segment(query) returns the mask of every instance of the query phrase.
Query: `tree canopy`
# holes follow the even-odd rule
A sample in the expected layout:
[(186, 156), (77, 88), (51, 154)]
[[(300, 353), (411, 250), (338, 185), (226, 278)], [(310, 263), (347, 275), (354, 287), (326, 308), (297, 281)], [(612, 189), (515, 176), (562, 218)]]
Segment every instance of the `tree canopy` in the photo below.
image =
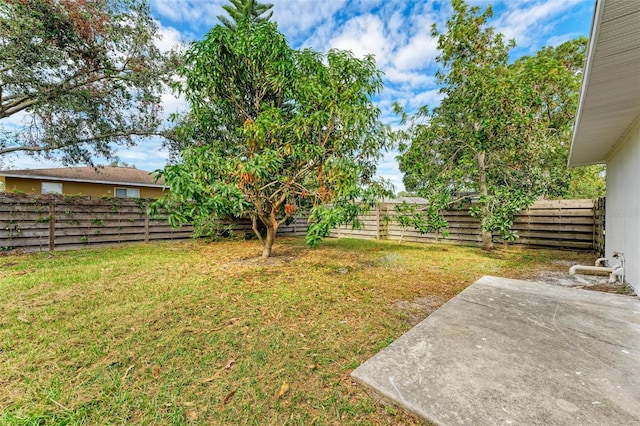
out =
[(217, 18), (223, 25), (230, 29), (235, 29), (237, 25), (241, 20), (246, 19), (252, 22), (259, 22), (265, 20), (269, 20), (272, 16), (273, 12), (269, 10), (273, 7), (273, 4), (264, 4), (254, 0), (230, 0), (230, 4), (222, 5), (223, 9), (229, 14), (230, 19), (223, 15), (219, 15)]
[(541, 146), (541, 164), (547, 177), (548, 183), (543, 195), (550, 198), (596, 198), (604, 196), (604, 166), (587, 166), (572, 168), (567, 168), (567, 159), (569, 153), (575, 115), (577, 111), (583, 68), (586, 57), (587, 39), (582, 36), (555, 46), (544, 47), (533, 55), (520, 58), (511, 66), (513, 72), (519, 79), (519, 84), (527, 85), (533, 88), (534, 97), (530, 106), (539, 128), (536, 134), (537, 141)]
[(0, 5), (0, 155), (15, 152), (24, 152), (59, 158), (64, 164), (91, 163), (94, 155), (113, 158), (113, 144), (133, 145), (137, 136), (163, 135), (160, 97), (177, 63), (175, 55), (161, 53), (154, 43), (158, 40), (158, 26), (151, 16), (146, 0), (4, 0)]
[(482, 248), (493, 249), (492, 234), (497, 232), (506, 242), (517, 237), (511, 229), (515, 213), (528, 207), (538, 196), (555, 195), (567, 189), (569, 177), (566, 162), (573, 118), (577, 104), (579, 81), (578, 71), (583, 65), (585, 40), (572, 41), (555, 48), (542, 49), (537, 55), (509, 63), (509, 53), (515, 42), (507, 42), (486, 23), (492, 12), (489, 6), (483, 11), (478, 7), (470, 7), (461, 0), (452, 0), (454, 15), (446, 22), (446, 32), (439, 32), (434, 25), (432, 33), (438, 40), (439, 53), (437, 60), (441, 67), (437, 74), (444, 98), (438, 107), (431, 109), (424, 105), (412, 118), (403, 113), (403, 120), (408, 126), (399, 133), (401, 140), (399, 161), (407, 189), (430, 199), (432, 205), (442, 209), (458, 202), (471, 203), (471, 213), (481, 218)]
[(278, 228), (300, 210), (311, 208), (310, 226), (307, 238), (308, 244), (315, 245), (335, 224), (354, 221), (366, 197), (380, 188), (373, 180), (376, 160), (387, 142), (387, 128), (379, 120), (380, 113), (370, 98), (381, 90), (382, 80), (373, 58), (358, 59), (347, 52), (333, 50), (323, 54), (310, 49), (296, 50), (291, 48), (274, 23), (267, 21), (251, 21), (244, 16), (234, 29), (220, 24), (209, 31), (204, 40), (194, 43), (185, 55), (185, 64), (180, 70), (185, 80), (183, 91), (191, 106), (190, 114), (184, 118), (177, 132), (184, 143), (180, 163), (167, 166), (161, 173), (172, 190), (160, 204), (168, 207), (174, 223), (192, 221), (203, 231), (215, 231), (224, 217), (251, 217), (254, 232), (263, 244), (263, 257), (270, 257)]

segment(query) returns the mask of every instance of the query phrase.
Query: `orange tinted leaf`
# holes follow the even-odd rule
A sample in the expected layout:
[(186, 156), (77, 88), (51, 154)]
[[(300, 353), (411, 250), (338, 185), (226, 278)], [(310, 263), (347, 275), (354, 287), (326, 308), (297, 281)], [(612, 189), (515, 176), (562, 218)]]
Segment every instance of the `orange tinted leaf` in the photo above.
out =
[(222, 408), (224, 408), (228, 401), (235, 395), (236, 391), (237, 390), (232, 390), (234, 391), (229, 392), (225, 397), (222, 402)]
[(289, 389), (289, 384), (286, 382), (284, 382), (281, 386), (276, 396), (276, 399), (280, 399)]

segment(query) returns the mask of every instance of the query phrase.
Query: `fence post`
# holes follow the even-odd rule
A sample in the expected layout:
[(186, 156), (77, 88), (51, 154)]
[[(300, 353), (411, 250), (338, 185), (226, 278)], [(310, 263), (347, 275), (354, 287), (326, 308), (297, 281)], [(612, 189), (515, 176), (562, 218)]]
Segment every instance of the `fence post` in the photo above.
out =
[(379, 201), (376, 205), (376, 240), (380, 240), (381, 233), (380, 214), (380, 203)]
[(56, 220), (55, 213), (55, 199), (53, 196), (49, 201), (49, 251), (51, 252), (55, 251), (55, 224)]
[(604, 233), (606, 228), (605, 222), (606, 216), (606, 201), (605, 197), (601, 197), (594, 200), (594, 216), (593, 247), (595, 252), (598, 253), (599, 257), (605, 257), (605, 252), (604, 242), (605, 237)]
[(149, 216), (150, 212), (149, 211), (148, 204), (146, 204), (145, 207), (145, 213), (144, 234), (144, 242), (148, 244), (150, 237), (150, 220)]
[(593, 248), (596, 253), (597, 251), (599, 256), (599, 250), (598, 246), (597, 237), (598, 223), (597, 225), (598, 215), (597, 213), (598, 209), (598, 199), (594, 199), (593, 202), (593, 238), (592, 236), (593, 242)]

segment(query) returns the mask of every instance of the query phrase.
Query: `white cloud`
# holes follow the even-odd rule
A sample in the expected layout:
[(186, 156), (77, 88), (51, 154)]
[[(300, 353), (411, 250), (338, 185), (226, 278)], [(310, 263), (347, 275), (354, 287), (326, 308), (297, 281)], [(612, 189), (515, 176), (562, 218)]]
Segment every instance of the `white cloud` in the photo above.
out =
[(544, 44), (544, 45), (549, 46), (557, 46), (567, 41), (574, 39), (578, 37), (583, 34), (574, 32), (572, 33), (562, 34), (550, 37)]
[(161, 97), (161, 101), (165, 115), (176, 113), (181, 113), (186, 111), (189, 109), (189, 105), (183, 95), (177, 96), (171, 93), (164, 93)]
[(217, 15), (226, 15), (226, 12), (222, 9), (222, 5), (228, 2), (221, 0), (151, 0), (152, 9), (163, 18), (191, 26), (199, 27), (204, 25), (210, 27), (214, 25), (218, 22)]
[(12, 153), (14, 154), (3, 155), (0, 159), (0, 168), (5, 170), (10, 169), (16, 170), (31, 169), (52, 168), (61, 167), (60, 162), (45, 159), (35, 155), (29, 155), (22, 153)]
[(436, 84), (436, 78), (431, 74), (429, 74), (425, 71), (415, 72), (417, 71), (402, 71), (394, 67), (389, 67), (384, 70), (386, 79), (390, 82), (395, 83), (400, 83), (403, 87), (412, 88), (426, 86), (432, 86)]
[(1, 126), (4, 127), (9, 127), (11, 130), (28, 125), (31, 121), (32, 116), (24, 110), (19, 112), (18, 112), (2, 119)]
[(400, 11), (395, 11), (391, 16), (386, 22), (387, 28), (390, 34), (398, 43), (402, 43), (406, 38), (403, 31), (405, 28), (405, 18)]
[(369, 14), (349, 19), (344, 25), (341, 32), (329, 42), (331, 47), (339, 49), (352, 51), (358, 57), (363, 57), (368, 54), (375, 55), (377, 65), (382, 68), (388, 63), (391, 52), (393, 48), (393, 43), (386, 37), (384, 25), (379, 17)]
[(173, 49), (177, 49), (179, 51), (183, 51), (186, 49), (188, 40), (186, 38), (185, 34), (181, 32), (175, 28), (170, 26), (164, 26), (161, 24), (159, 24), (159, 39), (156, 40), (155, 44), (161, 52), (166, 52)]
[(116, 156), (122, 161), (143, 170), (152, 171), (162, 168), (166, 165), (169, 154), (167, 150), (163, 147), (162, 138), (153, 138), (141, 140), (136, 146), (127, 148), (121, 147), (116, 147)]
[(304, 35), (306, 39), (313, 33), (318, 31), (323, 32), (326, 26), (333, 31), (335, 27), (334, 16), (338, 11), (345, 8), (347, 4), (347, 0), (335, 0), (323, 2), (310, 1), (306, 0), (273, 0), (273, 21), (278, 23), (279, 29), (289, 37), (295, 40)]
[(408, 100), (408, 105), (411, 109), (415, 109), (420, 107), (424, 105), (427, 105), (431, 108), (439, 104), (443, 97), (443, 94), (440, 93), (438, 89), (430, 89), (419, 93), (417, 93)]
[(393, 62), (396, 67), (402, 70), (412, 70), (424, 68), (435, 63), (435, 59), (438, 53), (437, 44), (437, 40), (426, 33), (420, 33), (411, 38), (410, 42), (398, 49)]
[(399, 169), (395, 157), (399, 154), (395, 149), (384, 154), (382, 158), (380, 159), (377, 170), (377, 176), (387, 179), (394, 185), (396, 193), (405, 189), (402, 179), (403, 176)]
[(498, 32), (504, 34), (506, 40), (515, 39), (518, 45), (524, 47), (530, 46), (535, 43), (537, 38), (549, 32), (552, 27), (549, 21), (560, 16), (565, 11), (584, 0), (546, 0), (536, 3), (529, 1), (520, 2), (516, 1), (508, 3), (508, 10), (497, 18), (494, 24)]

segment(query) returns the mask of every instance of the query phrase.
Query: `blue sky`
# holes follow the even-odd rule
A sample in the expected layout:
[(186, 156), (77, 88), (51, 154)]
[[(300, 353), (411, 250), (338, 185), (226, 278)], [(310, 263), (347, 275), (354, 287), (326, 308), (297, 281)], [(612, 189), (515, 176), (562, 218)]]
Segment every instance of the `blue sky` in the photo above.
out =
[[(391, 103), (397, 101), (409, 111), (426, 104), (432, 107), (439, 102), (440, 97), (435, 79), (437, 49), (436, 42), (430, 35), (431, 25), (435, 23), (441, 30), (451, 12), (449, 1), (371, 0), (270, 0), (274, 5), (273, 18), (294, 48), (309, 47), (322, 51), (332, 48), (350, 50), (358, 56), (374, 53), (378, 66), (385, 74), (385, 88), (376, 100), (383, 113), (383, 120), (395, 126), (398, 120), (390, 110)], [(468, 0), (469, 4), (484, 7), (492, 3), (494, 14), (491, 24), (508, 38), (515, 38), (517, 46), (512, 52), (512, 59), (533, 53), (544, 45), (556, 45), (581, 35), (588, 37), (595, 0), (510, 0), (502, 1)], [(163, 38), (158, 43), (163, 49), (201, 39), (210, 28), (218, 23), (217, 16), (225, 13), (221, 6), (227, 1), (217, 0), (150, 0), (153, 13), (158, 20)], [(141, 142), (137, 147), (119, 151), (120, 160), (142, 169), (151, 171), (163, 167), (168, 156), (161, 148), (160, 140)], [(388, 152), (379, 164), (379, 175), (391, 180), (399, 191), (403, 189), (402, 178), (395, 161), (396, 152)], [(26, 155), (16, 155), (2, 159), (13, 169), (55, 167), (55, 163), (38, 161)], [(166, 114), (186, 109), (185, 102), (167, 93), (164, 97)]]

